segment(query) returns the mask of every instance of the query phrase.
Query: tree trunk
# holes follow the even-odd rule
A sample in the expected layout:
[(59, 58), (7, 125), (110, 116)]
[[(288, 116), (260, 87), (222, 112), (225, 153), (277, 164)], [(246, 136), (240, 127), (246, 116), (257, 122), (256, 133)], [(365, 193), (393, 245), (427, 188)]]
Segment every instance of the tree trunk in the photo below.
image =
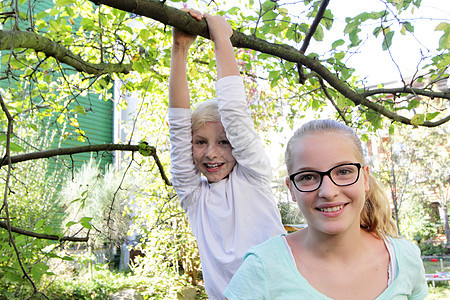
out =
[[(445, 230), (446, 242), (448, 244), (450, 237), (450, 231), (448, 219), (447, 206), (447, 201), (443, 201), (442, 209), (443, 213), (444, 226)], [(444, 200), (446, 200), (445, 198)]]

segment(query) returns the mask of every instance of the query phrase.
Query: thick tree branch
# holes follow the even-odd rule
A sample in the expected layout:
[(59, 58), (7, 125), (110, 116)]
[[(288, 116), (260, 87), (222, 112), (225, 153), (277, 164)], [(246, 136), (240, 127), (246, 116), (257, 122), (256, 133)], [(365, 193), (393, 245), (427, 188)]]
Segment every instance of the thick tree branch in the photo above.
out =
[(25, 48), (26, 49), (33, 49), (36, 51), (45, 53), (48, 56), (53, 57), (61, 62), (73, 67), (78, 71), (96, 75), (115, 73), (129, 73), (132, 69), (132, 64), (127, 64), (119, 63), (115, 64), (101, 63), (97, 64), (88, 62), (84, 60), (79, 56), (75, 54), (65, 47), (60, 44), (38, 34), (33, 32), (18, 31), (0, 30), (0, 50), (11, 50), (11, 46), (15, 49)]
[[(145, 151), (145, 155), (153, 157), (158, 167), (161, 176), (164, 181), (168, 185), (172, 185), (165, 173), (164, 168), (156, 153), (156, 149), (152, 146), (146, 145), (112, 144), (100, 144), (98, 145), (91, 145), (74, 147), (60, 148), (36, 152), (34, 152), (16, 155), (10, 157), (11, 164), (32, 160), (52, 157), (60, 155), (70, 155), (80, 153), (88, 152), (111, 151)], [(8, 157), (4, 157), (0, 162), (0, 167), (7, 164), (8, 160)]]
[[(304, 55), (298, 50), (291, 46), (280, 44), (271, 43), (254, 36), (248, 36), (240, 32), (235, 31), (231, 38), (232, 43), (234, 47), (250, 49), (275, 56), (285, 60), (305, 66), (325, 80), (328, 84), (357, 105), (362, 105), (394, 121), (411, 125), (411, 119), (397, 114), (376, 103), (372, 102), (363, 95), (353, 90), (344, 82), (332, 73), (317, 60)], [(157, 0), (135, 0), (129, 1), (107, 0), (90, 0), (94, 3), (98, 5), (102, 4), (132, 13), (148, 17), (158, 21), (164, 24), (180, 28), (187, 32), (207, 38), (209, 37), (206, 20), (197, 21), (186, 13), (173, 7), (168, 6)], [(436, 121), (426, 121), (419, 125), (430, 127), (438, 126), (448, 121), (449, 117), (445, 117)], [(441, 93), (435, 93), (431, 92), (430, 97), (440, 97)], [(450, 95), (445, 94), (445, 99), (450, 99)]]
[[(54, 240), (59, 241), (63, 241), (82, 242), (86, 242), (90, 239), (89, 238), (88, 236), (84, 237), (73, 237), (65, 236), (61, 237), (56, 235), (43, 234), (37, 233), (19, 228), (17, 227), (11, 226), (11, 231), (19, 234), (28, 236), (40, 239)], [(0, 221), (0, 227), (6, 229), (8, 229), (8, 225), (6, 222)]]

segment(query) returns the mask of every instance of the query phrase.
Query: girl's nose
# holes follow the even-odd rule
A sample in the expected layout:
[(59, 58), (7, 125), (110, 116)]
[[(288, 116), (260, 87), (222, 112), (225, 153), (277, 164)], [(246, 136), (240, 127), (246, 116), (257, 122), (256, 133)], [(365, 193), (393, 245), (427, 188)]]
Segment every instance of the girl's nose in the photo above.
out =
[(324, 176), (322, 180), (322, 183), (318, 190), (319, 192), (319, 197), (327, 198), (330, 199), (336, 196), (339, 192), (339, 186), (338, 186), (334, 184), (329, 176)]

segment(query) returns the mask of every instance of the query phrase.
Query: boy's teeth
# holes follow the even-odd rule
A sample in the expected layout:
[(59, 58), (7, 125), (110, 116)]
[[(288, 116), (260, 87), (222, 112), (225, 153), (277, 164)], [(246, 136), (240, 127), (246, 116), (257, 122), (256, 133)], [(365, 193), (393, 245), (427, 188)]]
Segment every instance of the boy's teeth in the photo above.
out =
[(219, 167), (220, 164), (207, 164), (207, 167), (210, 168), (215, 168)]
[(344, 206), (345, 205), (340, 205), (338, 206), (326, 208), (319, 208), (320, 211), (325, 212), (335, 212), (342, 209)]

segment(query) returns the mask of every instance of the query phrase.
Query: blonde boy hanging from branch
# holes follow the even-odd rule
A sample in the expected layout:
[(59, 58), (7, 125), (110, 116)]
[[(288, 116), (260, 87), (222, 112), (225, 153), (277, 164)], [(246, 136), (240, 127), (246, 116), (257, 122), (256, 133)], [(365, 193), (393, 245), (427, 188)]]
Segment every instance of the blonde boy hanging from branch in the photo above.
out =
[(205, 19), (209, 29), (209, 33), (215, 47), (217, 77), (216, 88), (217, 99), (204, 101), (191, 114), (189, 93), (186, 72), (188, 50), (197, 37), (173, 28), (173, 41), (169, 87), (169, 119), (173, 184), (180, 200), (182, 207), (186, 212), (198, 244), (206, 290), (210, 299), (223, 299), (223, 293), (233, 275), (242, 263), (243, 255), (251, 246), (261, 243), (274, 236), (285, 232), (278, 209), (271, 190), (272, 171), (270, 163), (257, 134), (247, 106), (243, 81), (238, 69), (233, 47), (230, 40), (233, 30), (224, 17), (201, 13), (191, 9), (184, 9), (197, 20)]

